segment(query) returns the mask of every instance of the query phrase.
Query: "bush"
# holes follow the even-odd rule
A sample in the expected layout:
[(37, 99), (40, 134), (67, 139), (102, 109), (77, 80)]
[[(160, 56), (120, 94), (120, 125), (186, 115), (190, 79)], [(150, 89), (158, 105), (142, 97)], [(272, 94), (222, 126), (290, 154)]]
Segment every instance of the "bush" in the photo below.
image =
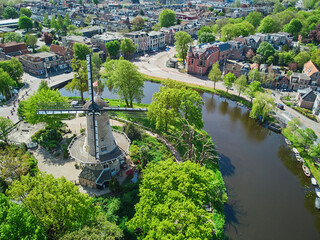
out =
[(112, 193), (119, 193), (121, 191), (121, 187), (119, 182), (117, 178), (113, 176), (109, 184), (109, 188)]
[(126, 123), (123, 127), (123, 132), (125, 132), (128, 137), (131, 141), (137, 140), (141, 140), (142, 138), (142, 133), (140, 129), (138, 127), (131, 123)]

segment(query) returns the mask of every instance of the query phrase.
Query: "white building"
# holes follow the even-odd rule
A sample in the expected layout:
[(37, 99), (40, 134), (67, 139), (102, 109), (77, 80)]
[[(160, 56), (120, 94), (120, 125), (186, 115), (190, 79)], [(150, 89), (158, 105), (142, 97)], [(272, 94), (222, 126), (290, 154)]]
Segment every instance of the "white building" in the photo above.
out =
[(125, 34), (125, 37), (128, 38), (132, 39), (132, 40), (136, 47), (136, 52), (139, 52), (153, 50), (157, 50), (165, 47), (165, 37), (163, 32), (158, 32), (152, 31), (148, 33), (139, 31), (135, 31), (137, 32), (133, 32)]

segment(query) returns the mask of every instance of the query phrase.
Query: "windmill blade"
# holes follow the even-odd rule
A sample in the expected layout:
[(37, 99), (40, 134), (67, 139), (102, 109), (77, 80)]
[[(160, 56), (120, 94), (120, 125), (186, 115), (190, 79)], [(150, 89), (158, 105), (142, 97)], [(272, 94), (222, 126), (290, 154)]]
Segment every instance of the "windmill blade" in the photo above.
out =
[(149, 110), (146, 108), (134, 108), (118, 107), (105, 107), (101, 110), (108, 111), (112, 111), (117, 112), (115, 111), (128, 112), (145, 112)]
[(86, 111), (82, 109), (80, 110), (60, 109), (62, 110), (55, 109), (57, 110), (51, 110), (47, 109), (45, 110), (35, 110), (38, 112), (36, 113), (40, 115), (44, 115), (61, 114), (70, 114), (85, 113)]
[(92, 79), (92, 71), (91, 60), (91, 56), (89, 53), (87, 56), (86, 54), (87, 65), (88, 83), (88, 85), (92, 109), (91, 111), (93, 120), (93, 129), (94, 143), (95, 153), (95, 157), (98, 161), (100, 158), (99, 152), (98, 127), (97, 122), (95, 118), (95, 112), (99, 112), (99, 109), (96, 109), (96, 106), (94, 102), (94, 95)]

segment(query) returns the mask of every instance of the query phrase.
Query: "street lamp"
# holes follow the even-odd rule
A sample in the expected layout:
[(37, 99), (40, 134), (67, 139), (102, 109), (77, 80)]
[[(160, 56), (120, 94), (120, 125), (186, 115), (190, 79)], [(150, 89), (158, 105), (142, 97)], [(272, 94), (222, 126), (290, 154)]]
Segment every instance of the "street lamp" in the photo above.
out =
[(51, 64), (46, 62), (45, 61), (44, 65), (46, 72), (46, 79), (47, 77), (50, 81), (50, 76), (48, 70), (50, 68)]

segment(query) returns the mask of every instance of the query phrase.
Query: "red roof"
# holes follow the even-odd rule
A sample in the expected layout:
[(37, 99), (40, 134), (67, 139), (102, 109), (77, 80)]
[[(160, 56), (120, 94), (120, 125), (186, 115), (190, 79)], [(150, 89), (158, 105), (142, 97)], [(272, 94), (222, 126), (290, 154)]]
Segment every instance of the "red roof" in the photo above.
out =
[(304, 64), (304, 70), (303, 68), (304, 73), (308, 75), (309, 77), (313, 74), (317, 72), (319, 72), (319, 71), (316, 66), (315, 66), (311, 60), (308, 61), (308, 62)]
[(52, 52), (56, 53), (58, 55), (64, 55), (67, 49), (68, 48), (63, 47), (58, 45), (52, 44), (49, 51)]

